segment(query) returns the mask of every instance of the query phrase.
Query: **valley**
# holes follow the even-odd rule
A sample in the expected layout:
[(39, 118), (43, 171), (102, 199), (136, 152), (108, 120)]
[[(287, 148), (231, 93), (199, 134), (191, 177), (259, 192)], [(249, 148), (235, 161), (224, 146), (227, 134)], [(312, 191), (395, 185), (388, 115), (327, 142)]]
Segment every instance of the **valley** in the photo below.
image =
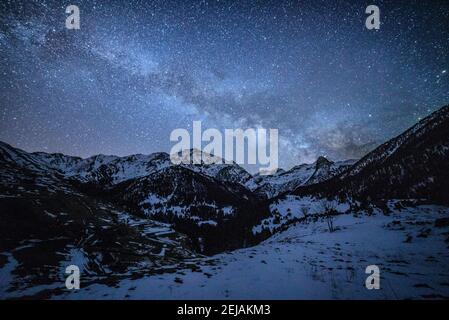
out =
[[(236, 163), (208, 164), (207, 157), (215, 157), (192, 149), (190, 154), (207, 160), (198, 164), (172, 164), (167, 153), (121, 157), (100, 155), (85, 159), (58, 154), (28, 153), (0, 141), (0, 297), (6, 299), (43, 298), (64, 299), (196, 299), (270, 299), (386, 299), (448, 299), (449, 205), (448, 201), (449, 179), (449, 107), (445, 106), (402, 134), (380, 146), (361, 159), (334, 162), (322, 157), (312, 164), (301, 164), (287, 171), (279, 170), (272, 176), (251, 175)], [(69, 292), (65, 287), (65, 266), (77, 264), (82, 272), (82, 289)], [(364, 286), (365, 270), (368, 265), (380, 266), (381, 274), (381, 290), (367, 290)]]

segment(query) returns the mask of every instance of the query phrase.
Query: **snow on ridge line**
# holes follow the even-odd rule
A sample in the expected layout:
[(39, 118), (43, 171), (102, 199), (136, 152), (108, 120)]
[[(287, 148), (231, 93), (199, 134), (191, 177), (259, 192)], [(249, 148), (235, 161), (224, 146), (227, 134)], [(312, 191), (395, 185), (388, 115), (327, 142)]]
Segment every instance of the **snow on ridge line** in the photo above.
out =
[[(44, 170), (54, 170), (67, 177), (85, 182), (101, 180), (111, 184), (117, 184), (127, 180), (144, 177), (165, 168), (173, 166), (167, 153), (158, 152), (147, 155), (137, 154), (120, 157), (111, 155), (95, 155), (84, 159), (79, 157), (68, 156), (60, 153), (52, 153), (38, 152), (28, 153), (1, 142), (0, 150), (8, 154), (12, 161), (22, 166), (40, 171)], [(304, 164), (296, 166), (288, 171), (280, 170), (274, 175), (265, 177), (253, 176), (240, 166), (234, 163), (218, 165), (208, 165), (180, 164), (184, 167), (196, 172), (224, 182), (236, 182), (253, 191), (260, 189), (270, 197), (295, 188), (311, 179), (314, 173), (313, 167), (318, 161), (313, 164)], [(341, 166), (346, 166), (347, 162), (332, 162), (330, 171), (336, 171)], [(199, 151), (191, 150), (191, 154), (198, 156)], [(320, 179), (326, 178), (329, 174), (325, 173)], [(217, 156), (205, 154), (212, 159)]]

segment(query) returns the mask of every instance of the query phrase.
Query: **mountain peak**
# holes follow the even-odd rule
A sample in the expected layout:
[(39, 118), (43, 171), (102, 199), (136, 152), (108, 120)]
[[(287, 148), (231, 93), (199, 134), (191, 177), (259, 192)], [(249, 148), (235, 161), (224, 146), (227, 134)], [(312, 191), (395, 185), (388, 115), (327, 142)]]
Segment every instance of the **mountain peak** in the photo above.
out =
[(196, 164), (224, 164), (225, 160), (221, 157), (210, 154), (198, 149), (194, 148), (190, 149), (188, 149), (178, 152), (176, 156), (175, 154), (175, 159), (179, 159), (182, 163), (187, 164), (185, 163)]
[(321, 167), (325, 165), (329, 165), (333, 163), (333, 162), (328, 160), (327, 158), (323, 156), (319, 156), (316, 161), (315, 164), (317, 168)]

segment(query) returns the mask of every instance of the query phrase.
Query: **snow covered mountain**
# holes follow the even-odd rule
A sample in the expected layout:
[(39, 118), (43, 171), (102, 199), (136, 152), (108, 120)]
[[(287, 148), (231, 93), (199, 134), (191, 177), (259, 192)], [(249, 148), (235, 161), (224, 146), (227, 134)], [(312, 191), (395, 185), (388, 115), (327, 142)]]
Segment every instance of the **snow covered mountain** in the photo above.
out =
[[(86, 183), (94, 183), (103, 186), (113, 186), (125, 181), (147, 176), (169, 167), (180, 166), (222, 182), (238, 183), (260, 195), (264, 195), (270, 198), (294, 189), (300, 186), (314, 184), (328, 179), (342, 172), (353, 164), (355, 160), (332, 162), (323, 157), (319, 157), (315, 163), (298, 165), (287, 171), (280, 169), (273, 175), (262, 176), (258, 174), (253, 176), (240, 166), (234, 163), (228, 164), (222, 159), (191, 148), (190, 153), (190, 159), (201, 159), (199, 164), (187, 164), (173, 165), (168, 154), (163, 152), (146, 155), (139, 154), (122, 157), (102, 155), (93, 156), (86, 159), (60, 154), (50, 154), (42, 152), (29, 153), (0, 142), (0, 156), (3, 161), (15, 164), (33, 171), (59, 174), (71, 179)], [(215, 164), (209, 164), (214, 160)]]
[[(38, 172), (50, 172), (60, 174), (66, 177), (88, 183), (94, 182), (104, 185), (114, 185), (127, 180), (143, 177), (173, 165), (168, 154), (163, 152), (147, 155), (137, 154), (123, 157), (102, 155), (97, 155), (84, 159), (77, 157), (69, 156), (58, 153), (52, 154), (41, 152), (28, 153), (0, 141), (0, 160), (10, 163), (13, 163), (24, 168)], [(205, 160), (198, 164), (185, 164), (183, 163), (179, 165), (201, 174), (212, 177), (220, 181), (227, 182), (235, 182), (243, 184), (253, 177), (246, 170), (234, 163), (230, 164), (225, 164), (223, 159), (205, 153), (191, 148), (190, 153), (190, 159), (199, 158)], [(214, 164), (207, 164), (210, 159), (214, 159), (220, 165)]]
[[(25, 188), (28, 196), (32, 194), (38, 197), (44, 192), (84, 195), (96, 198), (100, 197), (111, 204), (120, 206), (140, 217), (170, 223), (175, 229), (188, 235), (194, 248), (201, 252), (210, 253), (236, 248), (252, 241), (251, 226), (268, 214), (265, 199), (246, 188), (243, 183), (252, 178), (250, 174), (234, 163), (228, 164), (185, 164), (175, 165), (171, 163), (169, 155), (165, 153), (156, 153), (149, 155), (134, 155), (125, 157), (105, 156), (101, 155), (84, 159), (56, 154), (28, 153), (1, 142), (0, 147), (0, 163), (4, 164), (4, 170), (0, 170), (0, 175), (5, 188), (3, 196), (12, 197), (18, 196), (17, 190), (23, 189), (26, 184), (31, 190)], [(212, 156), (191, 149), (191, 156), (201, 156), (205, 159)]]
[[(75, 264), (79, 266), (87, 283), (105, 281), (112, 283), (127, 275), (150, 274), (164, 268), (168, 265), (176, 266), (195, 256), (188, 237), (175, 231), (170, 225), (146, 218), (141, 218), (132, 214), (123, 207), (105, 199), (82, 192), (57, 170), (47, 168), (34, 157), (2, 145), (0, 169), (0, 298), (5, 296), (8, 290), (17, 294), (29, 289), (33, 292), (39, 292), (41, 288), (63, 282), (65, 266)], [(63, 157), (58, 166), (72, 165)], [(45, 298), (48, 294), (43, 290), (40, 298)], [(15, 276), (4, 277), (10, 270)], [(30, 169), (23, 167), (24, 162), (30, 165)], [(17, 157), (17, 163), (11, 160), (12, 156)], [(64, 289), (59, 286), (53, 292)]]
[(347, 197), (353, 197), (366, 200), (400, 198), (422, 198), (443, 203), (449, 203), (448, 191), (449, 187), (449, 106), (445, 106), (422, 120), (402, 134), (380, 146), (368, 154), (343, 173), (331, 179), (318, 184), (298, 188), (292, 193), (298, 195), (315, 195)]
[[(375, 262), (386, 266), (388, 275), (410, 272), (420, 273), (419, 281), (401, 281), (401, 287), (411, 289), (398, 292), (401, 297), (448, 297), (447, 284), (440, 279), (445, 276), (448, 257), (444, 250), (448, 243), (449, 137), (449, 105), (434, 113), (397, 137), (385, 143), (358, 161), (332, 162), (321, 156), (315, 163), (299, 165), (287, 171), (280, 170), (273, 176), (252, 176), (237, 164), (207, 164), (212, 156), (190, 149), (190, 156), (205, 159), (202, 163), (173, 165), (167, 153), (121, 157), (100, 155), (84, 159), (59, 154), (29, 153), (0, 142), (0, 297), (46, 297), (63, 296), (64, 267), (74, 263), (82, 267), (86, 287), (91, 286), (92, 292), (82, 291), (82, 296), (99, 295), (106, 297), (114, 286), (133, 286), (138, 288), (137, 298), (146, 293), (145, 286), (162, 285), (162, 292), (181, 297), (190, 293), (200, 298), (202, 285), (208, 286), (214, 297), (264, 297), (263, 290), (285, 297), (308, 297), (289, 286), (292, 270), (335, 270), (339, 289), (330, 296), (324, 285), (310, 297), (351, 297), (351, 292), (343, 290), (346, 284), (344, 275), (365, 265), (368, 258), (379, 257)], [(386, 236), (385, 249), (371, 243), (365, 235), (378, 236)], [(272, 272), (264, 267), (269, 264), (278, 271), (275, 281), (280, 287), (268, 285)], [(314, 287), (316, 275), (305, 272), (297, 276)], [(417, 251), (421, 265), (412, 268), (410, 262)], [(361, 250), (355, 252), (351, 246), (354, 241), (362, 243)], [(200, 286), (181, 287), (192, 279)], [(216, 287), (221, 283), (229, 284), (225, 291)], [(151, 276), (158, 274), (165, 282), (158, 282)], [(244, 279), (253, 279), (253, 290), (244, 291), (252, 286)], [(425, 254), (441, 257), (438, 261), (429, 259)], [(389, 297), (399, 290), (383, 292)], [(229, 282), (232, 275), (241, 281)], [(206, 259), (202, 254), (211, 255), (222, 253)], [(397, 260), (397, 252), (406, 252)], [(432, 270), (438, 270), (438, 276), (432, 276)], [(174, 292), (170, 282), (177, 283)], [(345, 261), (338, 253), (345, 252)]]
[(172, 166), (141, 178), (126, 181), (116, 186), (110, 190), (110, 194), (128, 207), (139, 213), (156, 220), (172, 224), (174, 228), (190, 236), (196, 248), (203, 253), (213, 253), (236, 248), (251, 242), (252, 235), (249, 227), (269, 214), (264, 200), (251, 192), (238, 182), (221, 181), (182, 166)]
[(78, 157), (69, 156), (58, 153), (52, 154), (41, 152), (28, 153), (22, 150), (13, 147), (5, 143), (0, 141), (0, 161), (7, 163), (12, 163), (21, 167), (37, 172), (45, 172), (58, 173), (67, 176), (74, 176), (82, 178), (84, 176), (89, 172), (95, 171), (101, 166), (106, 164), (119, 158), (115, 156), (98, 155), (85, 159)]
[(449, 106), (445, 106), (397, 137), (392, 139), (371, 152), (351, 166), (343, 170), (332, 178), (312, 184), (304, 184), (270, 199), (270, 215), (252, 229), (255, 234), (265, 234), (265, 237), (285, 229), (291, 224), (300, 221), (304, 221), (309, 214), (325, 214), (329, 211), (333, 214), (346, 214), (366, 210), (370, 212), (378, 211), (388, 214), (386, 203), (389, 199), (410, 199), (414, 202), (449, 205)]
[(246, 186), (255, 192), (265, 194), (270, 198), (272, 198), (289, 191), (294, 190), (300, 186), (310, 185), (324, 181), (342, 172), (347, 169), (357, 161), (355, 160), (350, 160), (333, 162), (323, 157), (319, 157), (315, 163), (311, 164), (302, 164), (294, 167), (288, 171), (280, 170), (275, 174), (270, 176), (263, 176), (257, 175), (252, 179), (246, 182)]

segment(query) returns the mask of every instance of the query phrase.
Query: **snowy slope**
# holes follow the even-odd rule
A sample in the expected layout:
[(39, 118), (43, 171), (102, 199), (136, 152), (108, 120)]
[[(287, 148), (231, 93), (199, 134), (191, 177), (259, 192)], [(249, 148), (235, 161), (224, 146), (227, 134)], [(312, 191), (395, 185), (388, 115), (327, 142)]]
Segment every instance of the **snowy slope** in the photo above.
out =
[(378, 147), (360, 160), (349, 170), (341, 176), (342, 179), (353, 176), (373, 165), (379, 165), (385, 162), (395, 154), (399, 149), (404, 148), (408, 144), (413, 143), (423, 137), (432, 133), (436, 129), (441, 126), (446, 127), (449, 120), (449, 106), (445, 106), (430, 115), (419, 122), (403, 133)]
[[(449, 208), (430, 206), (409, 207), (398, 211), (391, 202), (391, 208), (396, 210), (389, 215), (341, 215), (336, 218), (337, 231), (329, 233), (325, 222), (321, 220), (298, 224), (254, 247), (202, 259), (195, 260), (198, 270), (181, 269), (174, 273), (143, 277), (139, 279), (125, 279), (119, 283), (117, 288), (95, 283), (78, 291), (52, 297), (56, 299), (240, 299), (434, 299), (449, 298), (449, 275), (448, 226), (436, 227), (437, 219), (449, 218)], [(367, 265), (378, 265), (381, 273), (380, 290), (366, 290), (365, 285)]]

